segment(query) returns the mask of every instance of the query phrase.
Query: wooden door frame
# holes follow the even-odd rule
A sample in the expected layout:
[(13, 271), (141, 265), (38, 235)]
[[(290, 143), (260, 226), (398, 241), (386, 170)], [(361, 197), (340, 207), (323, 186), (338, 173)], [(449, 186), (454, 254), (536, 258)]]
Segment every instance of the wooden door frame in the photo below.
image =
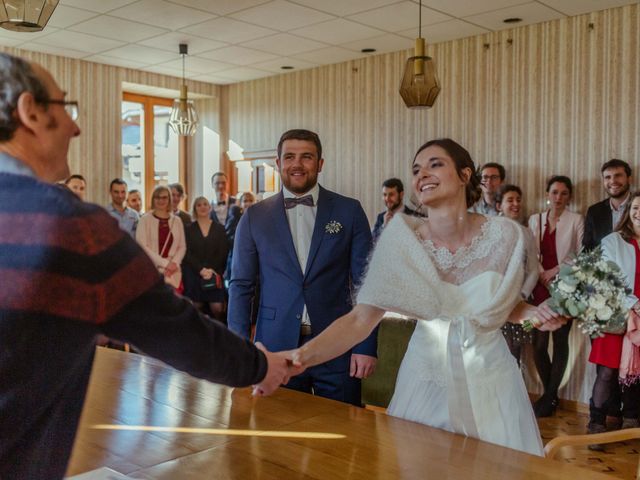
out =
[[(145, 176), (144, 181), (146, 196), (146, 204), (149, 208), (151, 204), (151, 197), (155, 181), (154, 178), (154, 127), (153, 129), (154, 121), (153, 106), (158, 105), (171, 107), (173, 104), (173, 99), (123, 92), (123, 96), (122, 100), (142, 104), (144, 113), (144, 156)], [(188, 193), (189, 187), (187, 184), (188, 175), (186, 175), (188, 148), (188, 137), (179, 136), (179, 156), (178, 160), (179, 176), (179, 181)]]

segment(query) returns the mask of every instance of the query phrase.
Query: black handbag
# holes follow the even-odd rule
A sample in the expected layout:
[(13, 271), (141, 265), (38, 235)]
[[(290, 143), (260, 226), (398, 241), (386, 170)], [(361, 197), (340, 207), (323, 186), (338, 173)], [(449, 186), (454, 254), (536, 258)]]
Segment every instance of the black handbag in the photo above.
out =
[(221, 288), (222, 284), (222, 278), (219, 274), (215, 274), (209, 279), (201, 279), (201, 286), (202, 290), (207, 291)]

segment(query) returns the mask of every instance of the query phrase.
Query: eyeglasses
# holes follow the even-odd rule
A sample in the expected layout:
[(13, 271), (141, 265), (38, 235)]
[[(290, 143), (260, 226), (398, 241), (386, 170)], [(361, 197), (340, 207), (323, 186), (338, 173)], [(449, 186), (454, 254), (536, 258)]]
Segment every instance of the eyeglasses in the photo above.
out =
[(43, 100), (38, 102), (44, 104), (55, 104), (62, 105), (67, 113), (73, 121), (77, 120), (79, 113), (79, 107), (77, 101), (69, 101), (61, 100), (49, 99), (47, 100)]
[(495, 181), (500, 179), (501, 178), (500, 175), (483, 175), (481, 176), (481, 180), (482, 182), (491, 181)]

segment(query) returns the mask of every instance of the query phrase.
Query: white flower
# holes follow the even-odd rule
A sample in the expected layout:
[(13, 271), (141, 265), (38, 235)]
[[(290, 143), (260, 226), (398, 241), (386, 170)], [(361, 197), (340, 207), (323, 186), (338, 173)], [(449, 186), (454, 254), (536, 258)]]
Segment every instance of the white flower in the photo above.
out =
[(559, 281), (558, 288), (562, 291), (567, 293), (571, 293), (575, 291), (576, 287), (563, 281)]
[(588, 302), (590, 307), (594, 309), (598, 310), (604, 307), (606, 303), (606, 298), (599, 294), (596, 294), (590, 298)]
[(334, 220), (331, 220), (330, 222), (325, 225), (325, 232), (331, 234), (335, 234), (339, 233), (342, 229), (342, 225), (341, 223)]
[(605, 306), (597, 310), (597, 315), (598, 319), (604, 321), (608, 321), (611, 317), (613, 315), (613, 311), (610, 307), (605, 305)]
[(582, 272), (580, 271), (576, 271), (574, 275), (576, 279), (581, 280), (579, 281), (583, 281), (586, 279), (586, 275)]

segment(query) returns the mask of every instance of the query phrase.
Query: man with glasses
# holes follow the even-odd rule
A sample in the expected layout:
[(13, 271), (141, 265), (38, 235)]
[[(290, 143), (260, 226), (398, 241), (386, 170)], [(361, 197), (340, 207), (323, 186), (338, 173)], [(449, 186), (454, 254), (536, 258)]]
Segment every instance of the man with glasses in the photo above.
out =
[(505, 179), (506, 174), (505, 169), (500, 163), (491, 162), (482, 166), (480, 170), (480, 180), (482, 192), (482, 196), (469, 210), (469, 211), (489, 216), (498, 216), (498, 212), (495, 205), (495, 196)]
[(81, 201), (71, 191), (52, 184), (69, 176), (67, 157), (70, 140), (80, 134), (65, 96), (49, 73), (40, 66), (0, 52), (0, 249), (0, 433), (0, 479), (62, 479), (69, 459), (90, 376), (95, 349), (95, 336), (101, 334), (122, 341), (179, 369), (212, 381), (234, 386), (246, 386), (266, 381), (270, 391), (288, 380), (287, 362), (282, 356), (261, 351), (211, 319), (200, 315), (193, 305), (166, 286), (146, 254), (102, 207)]

